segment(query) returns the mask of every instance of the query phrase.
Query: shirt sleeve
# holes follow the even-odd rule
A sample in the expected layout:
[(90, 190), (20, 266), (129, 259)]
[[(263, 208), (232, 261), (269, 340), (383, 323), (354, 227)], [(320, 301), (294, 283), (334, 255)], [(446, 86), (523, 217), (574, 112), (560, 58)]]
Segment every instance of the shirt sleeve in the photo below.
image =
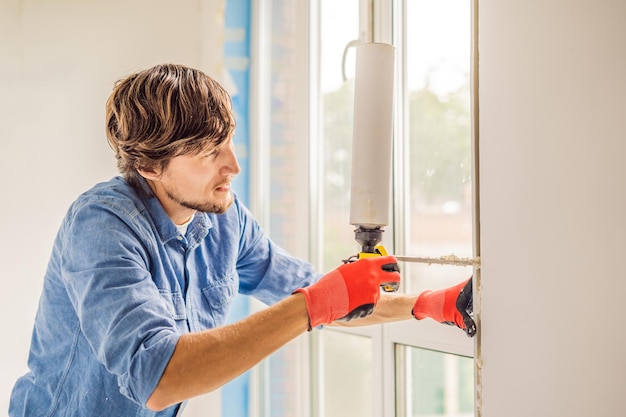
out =
[(240, 283), (240, 292), (247, 295), (251, 295), (263, 302), (270, 305), (292, 294), (296, 289), (310, 285), (318, 280), (321, 275), (316, 272), (310, 263), (293, 256), (277, 245), (263, 232), (258, 223), (253, 217), (246, 207), (238, 203), (238, 207), (240, 230), (240, 246), (237, 267)]
[(176, 326), (152, 279), (148, 265), (151, 261), (150, 245), (157, 244), (149, 235), (148, 228), (138, 226), (136, 213), (126, 213), (122, 217), (120, 211), (128, 208), (116, 207), (114, 200), (101, 199), (76, 205), (70, 213), (63, 233), (62, 276), (70, 299), (80, 322), (81, 329), (95, 355), (108, 371), (117, 376), (120, 392), (143, 406), (158, 383), (180, 336), (176, 330)]

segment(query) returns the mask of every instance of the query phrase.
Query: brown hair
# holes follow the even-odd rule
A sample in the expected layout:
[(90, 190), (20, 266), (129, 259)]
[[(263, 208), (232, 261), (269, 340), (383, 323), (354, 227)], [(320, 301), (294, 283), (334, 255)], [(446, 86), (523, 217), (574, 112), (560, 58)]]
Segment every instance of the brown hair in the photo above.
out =
[(115, 153), (119, 170), (130, 184), (137, 187), (139, 182), (139, 174), (136, 169), (165, 168), (170, 159), (179, 155), (199, 152), (205, 149), (217, 147), (231, 136), (235, 126), (231, 98), (221, 85), (203, 72), (182, 65), (164, 64), (137, 72), (117, 82), (106, 104), (106, 132), (109, 144)]

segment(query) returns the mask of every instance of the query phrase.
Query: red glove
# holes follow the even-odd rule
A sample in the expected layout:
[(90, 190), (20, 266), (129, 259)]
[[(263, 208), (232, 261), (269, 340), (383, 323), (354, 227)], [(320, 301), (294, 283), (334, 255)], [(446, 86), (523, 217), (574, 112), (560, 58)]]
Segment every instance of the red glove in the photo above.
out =
[(399, 283), (400, 276), (396, 258), (392, 256), (378, 256), (362, 259), (342, 265), (325, 275), (316, 283), (308, 287), (295, 290), (305, 296), (309, 318), (309, 330), (319, 325), (331, 323), (338, 319), (349, 320), (371, 314), (380, 297), (380, 285), (384, 283)]
[(472, 280), (472, 276), (469, 279), (449, 288), (433, 291), (429, 290), (420, 294), (416, 301), (412, 310), (412, 314), (416, 319), (420, 320), (428, 317), (438, 322), (456, 326), (466, 331), (466, 334), (471, 337), (476, 333), (476, 326), (472, 317), (473, 309)]

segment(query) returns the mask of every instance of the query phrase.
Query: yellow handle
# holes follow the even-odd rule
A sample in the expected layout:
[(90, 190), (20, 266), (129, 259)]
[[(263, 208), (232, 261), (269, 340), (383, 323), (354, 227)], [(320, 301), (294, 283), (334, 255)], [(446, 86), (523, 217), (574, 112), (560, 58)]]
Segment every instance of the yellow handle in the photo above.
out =
[[(379, 256), (387, 256), (388, 254), (385, 248), (381, 245), (376, 245), (374, 253), (361, 252), (357, 255), (358, 259), (369, 258)], [(395, 282), (389, 283), (381, 283), (381, 287), (384, 292), (395, 292), (399, 289), (399, 284)]]

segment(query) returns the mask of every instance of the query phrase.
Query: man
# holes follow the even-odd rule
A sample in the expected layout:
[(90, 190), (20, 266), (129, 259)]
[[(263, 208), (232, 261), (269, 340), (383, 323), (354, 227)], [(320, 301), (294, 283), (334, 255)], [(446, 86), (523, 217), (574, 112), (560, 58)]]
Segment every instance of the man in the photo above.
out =
[[(400, 281), (394, 256), (375, 257), (348, 263), (320, 277), (308, 263), (290, 256), (264, 235), (256, 221), (231, 191), (231, 180), (240, 170), (231, 141), (235, 125), (228, 93), (203, 72), (179, 65), (160, 65), (131, 75), (116, 84), (106, 106), (107, 136), (123, 176), (92, 187), (71, 205), (55, 240), (34, 325), (29, 361), (30, 371), (16, 382), (12, 393), (9, 416), (175, 416), (187, 399), (216, 389), (247, 370), (292, 339), (314, 327), (371, 312), (370, 306), (377, 306), (372, 314), (349, 324), (369, 324), (402, 319), (431, 317), (464, 328), (462, 316), (454, 305), (465, 284), (416, 296), (380, 294), (379, 284)], [(230, 303), (237, 292), (253, 295), (269, 307), (238, 322), (224, 325)]]

